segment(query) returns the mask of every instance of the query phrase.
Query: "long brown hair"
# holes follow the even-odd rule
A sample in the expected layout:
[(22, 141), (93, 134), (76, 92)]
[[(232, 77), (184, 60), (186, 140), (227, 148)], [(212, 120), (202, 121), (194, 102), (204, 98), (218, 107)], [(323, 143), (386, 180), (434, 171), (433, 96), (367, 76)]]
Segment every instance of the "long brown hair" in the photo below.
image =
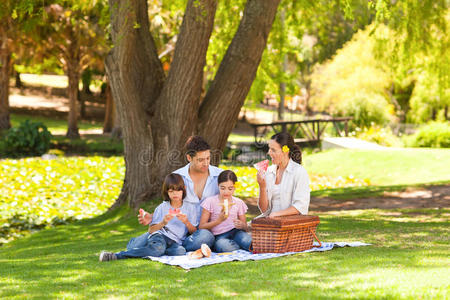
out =
[(295, 143), (293, 137), (288, 133), (284, 132), (280, 132), (272, 136), (271, 139), (277, 142), (281, 147), (282, 148), (286, 145), (289, 149), (289, 156), (293, 161), (298, 163), (299, 164), (303, 163), (302, 162), (302, 155), (300, 147), (296, 144)]

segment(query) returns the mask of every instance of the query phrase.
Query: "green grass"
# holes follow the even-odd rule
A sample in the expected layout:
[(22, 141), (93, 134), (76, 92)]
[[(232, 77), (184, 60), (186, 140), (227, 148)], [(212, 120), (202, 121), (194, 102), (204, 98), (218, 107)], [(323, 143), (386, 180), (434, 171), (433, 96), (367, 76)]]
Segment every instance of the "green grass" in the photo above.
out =
[(352, 176), (363, 179), (369, 179), (372, 185), (406, 185), (437, 182), (450, 181), (450, 149), (433, 149), (405, 148), (400, 150), (388, 150), (384, 151), (368, 150), (353, 150), (347, 149), (331, 150), (305, 156), (304, 159), (304, 165), (308, 172), (332, 176)]
[[(22, 114), (11, 114), (11, 126), (16, 127), (22, 122), (28, 119), (35, 122), (42, 122), (48, 129), (52, 134), (65, 134), (67, 130), (68, 122), (66, 119), (53, 118), (40, 116), (33, 116)], [(78, 126), (80, 130), (85, 130), (96, 129), (100, 130), (104, 127), (100, 122), (90, 121), (79, 121)]]
[(324, 241), (362, 241), (374, 244), (367, 247), (341, 248), (322, 253), (303, 254), (261, 261), (234, 262), (204, 267), (187, 272), (179, 268), (139, 259), (133, 259), (103, 263), (98, 262), (98, 253), (103, 249), (118, 251), (124, 249), (129, 238), (139, 235), (145, 230), (127, 210), (122, 209), (96, 218), (42, 231), (0, 248), (0, 297), (11, 299), (69, 298), (74, 299), (118, 298), (123, 299), (174, 298), (197, 299), (224, 299), (233, 296), (246, 299), (253, 298), (280, 299), (443, 299), (449, 296), (450, 252), (448, 245), (448, 218), (450, 210), (376, 210), (340, 212), (336, 214), (320, 214), (321, 222), (318, 228), (319, 238)]

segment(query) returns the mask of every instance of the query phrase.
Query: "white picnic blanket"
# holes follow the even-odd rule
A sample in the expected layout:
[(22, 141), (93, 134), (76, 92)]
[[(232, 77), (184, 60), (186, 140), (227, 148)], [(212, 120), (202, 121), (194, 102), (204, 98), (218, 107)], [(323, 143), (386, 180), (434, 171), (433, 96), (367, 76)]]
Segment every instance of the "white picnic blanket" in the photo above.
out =
[[(259, 260), (267, 259), (299, 253), (317, 252), (317, 251), (321, 252), (331, 250), (335, 247), (343, 247), (347, 246), (352, 247), (367, 246), (372, 244), (370, 244), (359, 242), (322, 242), (322, 246), (299, 252), (273, 253), (256, 254), (243, 250), (238, 250), (228, 253), (212, 253), (211, 257), (199, 259), (192, 259), (187, 256), (189, 255), (181, 256), (169, 256), (153, 257), (149, 256), (145, 258), (170, 265), (176, 266), (180, 266), (181, 268), (188, 269), (198, 268), (203, 266), (227, 262), (234, 261)], [(319, 245), (316, 241), (313, 245)]]

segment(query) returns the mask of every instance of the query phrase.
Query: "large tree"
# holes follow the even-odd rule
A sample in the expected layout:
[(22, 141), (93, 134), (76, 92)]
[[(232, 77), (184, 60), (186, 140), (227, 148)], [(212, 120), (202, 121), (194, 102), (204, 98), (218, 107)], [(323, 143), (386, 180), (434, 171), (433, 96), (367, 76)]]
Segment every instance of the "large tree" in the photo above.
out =
[(255, 76), (276, 12), (279, 1), (251, 0), (247, 1), (239, 26), (233, 39), (205, 96), (201, 97), (206, 54), (213, 25), (217, 4), (216, 0), (188, 0), (185, 13), (179, 32), (169, 72), (165, 76), (149, 26), (148, 6), (146, 0), (130, 0), (126, 1), (110, 0), (113, 48), (106, 60), (107, 72), (111, 82), (113, 98), (116, 103), (123, 131), (125, 151), (126, 172), (121, 194), (115, 205), (127, 202), (132, 208), (159, 194), (161, 182), (165, 175), (184, 163), (183, 147), (187, 137), (195, 133), (203, 136), (211, 145), (213, 149), (223, 149)]

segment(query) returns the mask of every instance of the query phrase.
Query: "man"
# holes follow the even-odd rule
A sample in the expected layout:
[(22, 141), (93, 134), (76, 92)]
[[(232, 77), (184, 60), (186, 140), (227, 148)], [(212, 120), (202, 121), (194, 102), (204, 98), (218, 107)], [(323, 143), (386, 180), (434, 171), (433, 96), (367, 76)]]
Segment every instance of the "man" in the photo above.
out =
[[(185, 166), (173, 172), (182, 176), (186, 187), (187, 196), (184, 200), (195, 204), (198, 208), (198, 219), (200, 219), (202, 209), (200, 205), (206, 198), (219, 194), (217, 179), (222, 169), (210, 165), (211, 149), (207, 142), (201, 136), (191, 136), (186, 143), (186, 156), (189, 163)], [(186, 238), (183, 244), (187, 251), (193, 251), (199, 249), (203, 243), (208, 244), (209, 247), (212, 247), (214, 242), (214, 236), (209, 230), (203, 229), (199, 229)], [(138, 214), (139, 223), (146, 225), (150, 224), (152, 220), (152, 214), (146, 213), (142, 215)]]

